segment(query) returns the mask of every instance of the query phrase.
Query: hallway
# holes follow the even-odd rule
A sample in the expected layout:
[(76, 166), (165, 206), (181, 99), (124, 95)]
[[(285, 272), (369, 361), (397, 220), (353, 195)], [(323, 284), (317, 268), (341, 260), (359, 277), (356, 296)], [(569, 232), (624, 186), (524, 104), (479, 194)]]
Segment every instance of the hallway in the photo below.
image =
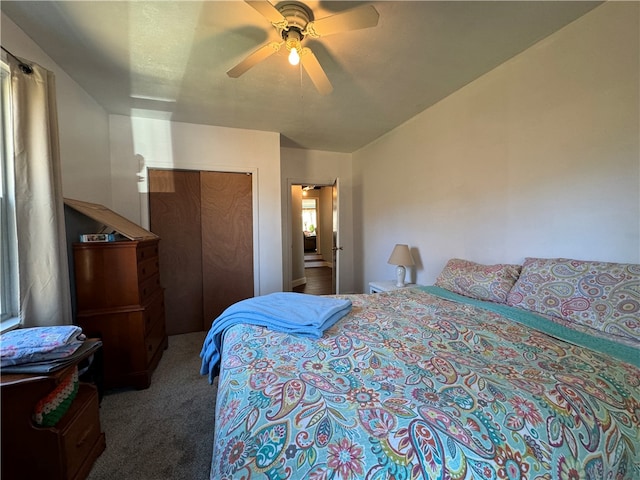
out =
[(316, 266), (314, 267), (309, 267), (305, 268), (305, 275), (307, 283), (293, 288), (294, 292), (316, 295), (326, 295), (332, 293), (332, 270), (330, 267), (322, 266)]

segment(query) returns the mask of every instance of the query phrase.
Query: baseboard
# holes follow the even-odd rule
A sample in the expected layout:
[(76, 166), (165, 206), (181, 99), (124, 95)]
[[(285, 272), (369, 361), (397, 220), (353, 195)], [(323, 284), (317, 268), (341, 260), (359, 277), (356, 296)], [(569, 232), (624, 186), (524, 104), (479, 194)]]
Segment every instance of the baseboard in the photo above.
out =
[(292, 288), (294, 288), (296, 287), (307, 283), (306, 277), (303, 277), (292, 281)]

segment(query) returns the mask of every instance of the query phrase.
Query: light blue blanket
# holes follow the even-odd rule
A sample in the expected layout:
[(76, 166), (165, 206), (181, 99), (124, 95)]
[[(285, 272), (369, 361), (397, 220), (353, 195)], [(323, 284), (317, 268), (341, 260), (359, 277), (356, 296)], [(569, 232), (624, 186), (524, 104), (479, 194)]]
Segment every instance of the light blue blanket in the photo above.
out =
[(277, 331), (318, 338), (322, 336), (323, 332), (334, 324), (341, 318), (350, 312), (352, 305), (351, 300), (287, 292), (279, 292), (244, 300), (236, 303), (227, 308), (214, 322), (205, 339), (201, 353), (202, 363), (200, 374), (208, 376), (211, 384), (217, 373), (220, 359), (222, 336), (225, 330), (232, 325), (243, 323), (261, 326)]

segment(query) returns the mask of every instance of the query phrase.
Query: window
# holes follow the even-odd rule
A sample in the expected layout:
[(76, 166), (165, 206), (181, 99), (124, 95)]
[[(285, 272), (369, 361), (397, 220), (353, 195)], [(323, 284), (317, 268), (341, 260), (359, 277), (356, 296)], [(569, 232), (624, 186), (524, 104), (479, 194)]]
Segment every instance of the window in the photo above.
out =
[(9, 67), (4, 62), (0, 62), (1, 71), (0, 122), (0, 153), (1, 157), (0, 174), (0, 315), (0, 330), (5, 330), (18, 324), (19, 313), (19, 299), (17, 265), (17, 235), (15, 215), (13, 153), (10, 90), (10, 76)]
[(315, 197), (310, 199), (302, 199), (302, 227), (305, 234), (311, 234), (315, 235), (317, 227), (317, 212), (316, 201)]

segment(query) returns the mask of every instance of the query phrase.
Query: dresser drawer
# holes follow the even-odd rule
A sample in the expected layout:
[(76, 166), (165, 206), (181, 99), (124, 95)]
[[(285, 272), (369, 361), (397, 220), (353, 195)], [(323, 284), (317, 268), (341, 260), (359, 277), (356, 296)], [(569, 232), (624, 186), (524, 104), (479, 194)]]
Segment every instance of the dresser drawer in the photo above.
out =
[(61, 431), (63, 447), (63, 454), (66, 460), (67, 474), (66, 478), (74, 478), (76, 474), (99, 440), (101, 435), (100, 426), (98, 397), (96, 389), (87, 385), (81, 385), (77, 395), (70, 409), (66, 414), (69, 418), (69, 423), (63, 427)]
[(145, 332), (145, 336), (148, 336), (157, 322), (160, 321), (164, 324), (164, 317), (165, 313), (164, 308), (164, 293), (162, 289), (159, 289), (156, 295), (145, 308), (144, 312)]
[(158, 242), (154, 242), (149, 245), (144, 245), (142, 244), (138, 245), (137, 252), (137, 262), (140, 263), (152, 258), (160, 256), (159, 255)]
[(140, 283), (151, 277), (159, 273), (159, 257), (151, 257), (145, 260), (138, 263), (138, 277)]
[(153, 295), (157, 293), (157, 291), (161, 289), (159, 273), (155, 275), (140, 283), (139, 290), (140, 304), (144, 304), (148, 302)]
[(154, 356), (162, 343), (163, 343), (166, 336), (165, 329), (165, 322), (156, 322), (151, 331), (147, 337), (145, 343), (146, 343), (147, 365), (151, 362)]

